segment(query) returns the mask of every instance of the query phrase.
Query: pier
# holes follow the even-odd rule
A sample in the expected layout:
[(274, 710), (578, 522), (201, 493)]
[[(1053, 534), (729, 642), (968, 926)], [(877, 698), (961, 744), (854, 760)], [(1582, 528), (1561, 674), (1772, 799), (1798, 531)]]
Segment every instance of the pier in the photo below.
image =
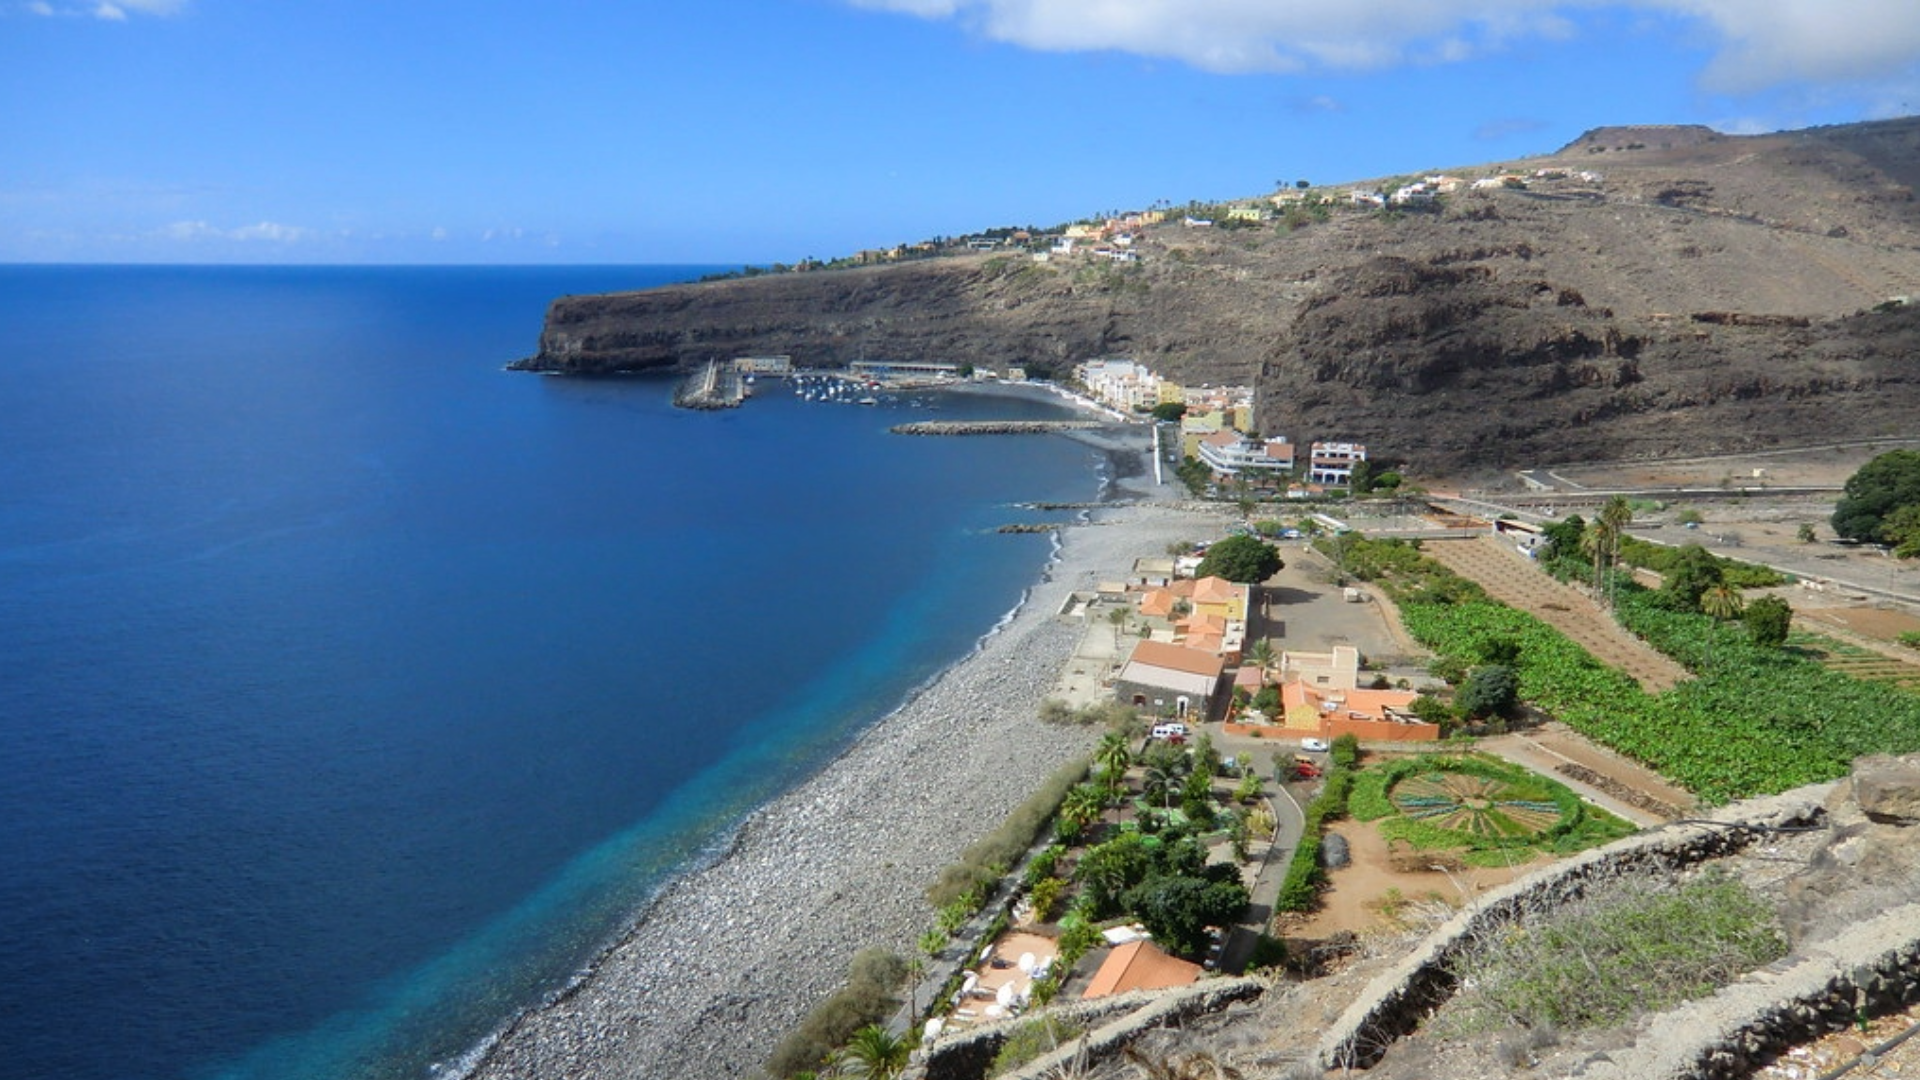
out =
[(1039, 434), (1063, 431), (1094, 430), (1107, 426), (1097, 421), (943, 421), (908, 423), (892, 426), (890, 433), (906, 435), (946, 435), (950, 436), (1028, 434)]
[(710, 360), (688, 376), (676, 389), (673, 402), (677, 407), (701, 410), (709, 410), (738, 407), (746, 396), (745, 384), (739, 365), (734, 361)]

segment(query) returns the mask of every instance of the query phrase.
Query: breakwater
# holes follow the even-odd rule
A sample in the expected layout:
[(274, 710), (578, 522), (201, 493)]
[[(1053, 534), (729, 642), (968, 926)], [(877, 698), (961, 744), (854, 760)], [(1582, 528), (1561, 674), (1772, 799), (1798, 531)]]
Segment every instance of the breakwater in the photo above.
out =
[(1092, 430), (1105, 426), (1098, 421), (1049, 420), (1030, 420), (1026, 421), (937, 421), (908, 423), (893, 426), (889, 429), (893, 434), (924, 436), (1008, 435), (1013, 434), (1040, 434), (1063, 431)]
[(701, 410), (732, 408), (740, 405), (746, 396), (744, 384), (739, 366), (735, 361), (710, 360), (683, 380), (675, 390), (673, 402), (677, 407)]

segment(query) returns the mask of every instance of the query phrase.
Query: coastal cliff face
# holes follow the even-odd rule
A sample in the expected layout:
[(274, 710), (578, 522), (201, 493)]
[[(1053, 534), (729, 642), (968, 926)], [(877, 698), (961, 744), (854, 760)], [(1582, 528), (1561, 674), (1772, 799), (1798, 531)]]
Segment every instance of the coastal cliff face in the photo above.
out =
[(716, 358), (763, 353), (791, 355), (797, 366), (831, 367), (862, 359), (905, 359), (973, 364), (998, 370), (1012, 363), (1065, 375), (1080, 360), (1123, 353), (1189, 371), (1204, 369), (1243, 378), (1259, 365), (1266, 341), (1284, 329), (1283, 319), (1251, 319), (1234, 304), (1209, 304), (1210, 294), (1173, 284), (1166, 269), (1114, 264), (1041, 265), (1022, 254), (974, 254), (877, 267), (777, 275), (671, 286), (635, 293), (562, 298), (550, 307), (538, 355), (517, 365), (528, 370), (597, 374), (670, 368)]
[(1037, 261), (1023, 252), (976, 253), (860, 269), (777, 274), (554, 302), (530, 370), (581, 373), (644, 371), (739, 355), (784, 352), (801, 365), (833, 366), (864, 358), (943, 361), (1062, 377), (1084, 359), (1128, 355), (1185, 384), (1254, 383), (1263, 434), (1366, 440), (1417, 471), (1446, 472), (1597, 458), (1743, 449), (1920, 430), (1920, 319), (1890, 299), (1920, 295), (1920, 119), (1753, 137), (1722, 136), (1701, 128), (1599, 128), (1552, 155), (1513, 164), (1443, 170), (1462, 179), (1524, 173), (1527, 186), (1451, 193), (1437, 207), (1388, 212), (1345, 207), (1239, 227), (1189, 227), (1174, 219), (1136, 231), (1129, 262), (1080, 253)]

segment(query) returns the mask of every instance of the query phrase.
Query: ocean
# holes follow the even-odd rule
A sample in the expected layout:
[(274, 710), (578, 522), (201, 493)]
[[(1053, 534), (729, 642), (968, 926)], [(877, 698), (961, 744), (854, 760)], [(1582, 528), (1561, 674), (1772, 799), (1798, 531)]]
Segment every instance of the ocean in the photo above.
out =
[(874, 721), (969, 650), (1015, 606), (1050, 558), (1049, 537), (995, 533), (996, 526), (1048, 517), (1015, 504), (1095, 498), (1101, 462), (1086, 447), (1058, 437), (906, 438), (885, 431), (901, 420), (1061, 416), (1055, 401), (955, 394), (896, 395), (876, 407), (805, 402), (767, 379), (744, 408), (715, 414), (673, 410), (666, 377), (566, 379), (505, 372), (504, 363), (532, 352), (549, 299), (695, 278), (705, 267), (369, 268), (14, 267), (0, 267), (0, 998), (0, 1040), (7, 1076), (69, 1080), (332, 1080), (440, 1076), (505, 1019), (564, 984), (673, 877), (715, 852), (745, 814), (814, 773)]

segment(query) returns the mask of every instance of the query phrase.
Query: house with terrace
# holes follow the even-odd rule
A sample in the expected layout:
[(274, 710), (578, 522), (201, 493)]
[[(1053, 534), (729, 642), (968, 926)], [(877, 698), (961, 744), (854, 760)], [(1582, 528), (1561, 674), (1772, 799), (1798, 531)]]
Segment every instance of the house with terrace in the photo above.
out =
[(1116, 699), (1152, 715), (1207, 719), (1217, 715), (1224, 699), (1226, 661), (1217, 654), (1160, 641), (1142, 640), (1137, 643), (1114, 684)]
[(1291, 475), (1295, 463), (1294, 446), (1283, 437), (1264, 440), (1250, 439), (1233, 430), (1221, 429), (1200, 437), (1195, 444), (1195, 456), (1211, 470), (1217, 480), (1241, 477), (1259, 477), (1282, 481)]
[(1342, 487), (1351, 485), (1354, 465), (1367, 459), (1367, 448), (1365, 444), (1349, 442), (1316, 441), (1310, 445), (1309, 464), (1309, 478), (1312, 483)]
[(1136, 609), (1150, 630), (1152, 639), (1215, 654), (1237, 665), (1245, 643), (1249, 587), (1211, 576), (1199, 579), (1175, 579), (1161, 586), (1144, 589), (1138, 595)]
[(1439, 726), (1423, 721), (1409, 711), (1417, 695), (1414, 691), (1359, 689), (1326, 690), (1295, 681), (1282, 684), (1281, 697), (1286, 734), (1330, 740), (1349, 733), (1362, 741), (1424, 742), (1439, 740)]

